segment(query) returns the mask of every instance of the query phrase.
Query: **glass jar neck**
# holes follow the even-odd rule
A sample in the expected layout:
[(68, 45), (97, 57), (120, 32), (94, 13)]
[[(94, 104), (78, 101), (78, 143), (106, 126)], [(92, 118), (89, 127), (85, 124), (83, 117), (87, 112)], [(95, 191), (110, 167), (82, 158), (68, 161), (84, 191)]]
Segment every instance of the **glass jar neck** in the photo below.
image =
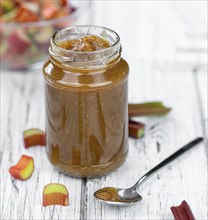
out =
[[(104, 27), (88, 25), (81, 25), (79, 26), (75, 26), (57, 31), (52, 37), (50, 46), (49, 51), (52, 64), (53, 63), (61, 68), (67, 68), (92, 70), (97, 69), (108, 68), (108, 67), (116, 64), (120, 59), (121, 55), (121, 51), (120, 38), (118, 34), (112, 30)], [(74, 39), (78, 39), (90, 35), (94, 35), (99, 37), (108, 42), (110, 45), (109, 47), (100, 49), (95, 51), (77, 51), (65, 49), (59, 46), (61, 42)]]

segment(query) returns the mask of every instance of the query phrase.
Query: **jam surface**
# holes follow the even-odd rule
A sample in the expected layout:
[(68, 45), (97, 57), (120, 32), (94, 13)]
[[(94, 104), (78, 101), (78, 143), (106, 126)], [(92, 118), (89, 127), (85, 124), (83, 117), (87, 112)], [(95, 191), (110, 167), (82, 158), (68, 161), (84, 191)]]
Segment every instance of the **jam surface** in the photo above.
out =
[(76, 39), (70, 40), (66, 40), (59, 43), (58, 42), (58, 46), (64, 49), (69, 50), (77, 51), (82, 52), (86, 52), (95, 51), (110, 47), (110, 44), (105, 40), (95, 35), (89, 35)]
[(97, 199), (111, 202), (115, 202), (130, 203), (136, 201), (136, 200), (123, 198), (119, 196), (119, 190), (118, 188), (110, 187), (106, 187), (101, 189), (100, 189), (95, 192), (94, 195)]
[(95, 192), (95, 197), (98, 199), (106, 201), (119, 202), (123, 201), (121, 200), (120, 199), (118, 194), (118, 190), (117, 188), (109, 187), (105, 187), (107, 188), (103, 188)]

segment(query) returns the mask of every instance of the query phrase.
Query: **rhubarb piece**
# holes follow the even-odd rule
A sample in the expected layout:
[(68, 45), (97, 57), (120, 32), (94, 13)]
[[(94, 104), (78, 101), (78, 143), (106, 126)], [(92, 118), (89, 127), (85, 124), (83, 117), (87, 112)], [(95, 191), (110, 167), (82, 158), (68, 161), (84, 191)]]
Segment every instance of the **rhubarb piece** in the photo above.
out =
[(42, 10), (42, 17), (45, 19), (51, 19), (57, 17), (56, 15), (60, 9), (58, 7), (55, 3), (56, 2), (50, 1), (49, 0), (44, 2), (43, 1)]
[(60, 1), (61, 6), (65, 6), (64, 7), (68, 5), (68, 0), (60, 0)]
[(51, 26), (47, 26), (43, 28), (38, 29), (40, 30), (35, 34), (34, 34), (33, 38), (36, 42), (40, 44), (45, 43), (47, 42), (48, 48), (49, 46), (49, 40), (52, 35), (53, 35), (54, 31), (53, 27)]
[[(70, 12), (71, 10), (67, 8), (66, 8), (64, 9), (60, 11), (60, 10), (56, 13), (56, 17), (59, 18), (67, 16), (72, 12)], [(68, 20), (67, 22), (69, 22)]]
[(14, 9), (13, 10), (6, 13), (3, 13), (0, 17), (0, 22), (3, 22), (1, 23), (6, 22), (12, 22), (14, 19), (16, 15), (17, 11), (18, 10)]
[(0, 6), (3, 12), (7, 12), (11, 11), (14, 7), (15, 6), (13, 1), (11, 0), (1, 0), (0, 2)]
[(129, 136), (135, 138), (141, 138), (144, 134), (145, 125), (143, 123), (130, 120), (129, 121)]
[(39, 21), (39, 19), (37, 15), (30, 10), (26, 8), (22, 7), (18, 10), (18, 11), (16, 15), (15, 20), (18, 22), (34, 22)]
[(23, 136), (24, 134), (24, 142), (25, 148), (30, 148), (28, 147), (39, 145), (44, 146), (46, 145), (45, 138), (45, 132), (42, 131), (42, 130), (35, 128), (30, 128), (32, 129), (27, 129), (29, 130), (24, 131)]
[(8, 48), (8, 44), (5, 42), (4, 44), (0, 44), (0, 55), (5, 54)]
[(128, 107), (128, 113), (130, 117), (135, 116), (160, 116), (168, 113), (169, 111), (170, 113), (171, 108), (168, 108), (163, 105), (163, 103), (159, 102), (146, 102), (148, 103), (134, 104), (129, 104)]
[(186, 201), (184, 200), (179, 206), (171, 207), (171, 210), (175, 219), (176, 220), (195, 220), (195, 218), (190, 207)]
[[(52, 19), (69, 15), (69, 14), (75, 10), (71, 7), (68, 0), (0, 0), (0, 19), (1, 21), (10, 22), (36, 22), (40, 20)], [(10, 17), (12, 16), (7, 17), (6, 15), (15, 11), (14, 16)]]
[(22, 30), (19, 30), (14, 32), (8, 37), (8, 41), (10, 46), (13, 51), (19, 54), (24, 53), (25, 51), (31, 44), (30, 40), (25, 34)]
[(45, 186), (43, 192), (43, 206), (56, 205), (60, 205), (65, 206), (69, 205), (69, 194), (67, 189), (64, 185), (56, 183), (52, 183)]
[(31, 177), (32, 174), (34, 169), (34, 161), (33, 157), (28, 156), (26, 155), (22, 155), (20, 159), (16, 165), (11, 167), (10, 167), (9, 171), (12, 177), (14, 177), (15, 179), (24, 180), (22, 181), (26, 180)]

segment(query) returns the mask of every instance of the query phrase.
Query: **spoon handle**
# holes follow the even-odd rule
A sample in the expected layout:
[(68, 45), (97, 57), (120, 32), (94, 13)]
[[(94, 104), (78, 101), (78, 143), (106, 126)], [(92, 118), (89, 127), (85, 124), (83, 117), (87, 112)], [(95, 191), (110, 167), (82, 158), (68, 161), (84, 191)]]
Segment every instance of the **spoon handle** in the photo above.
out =
[(172, 161), (179, 156), (197, 144), (203, 140), (203, 138), (201, 137), (199, 137), (195, 139), (181, 148), (177, 151), (164, 160), (149, 171), (141, 177), (138, 181), (134, 186), (136, 188), (146, 180), (153, 174), (161, 168), (167, 164)]

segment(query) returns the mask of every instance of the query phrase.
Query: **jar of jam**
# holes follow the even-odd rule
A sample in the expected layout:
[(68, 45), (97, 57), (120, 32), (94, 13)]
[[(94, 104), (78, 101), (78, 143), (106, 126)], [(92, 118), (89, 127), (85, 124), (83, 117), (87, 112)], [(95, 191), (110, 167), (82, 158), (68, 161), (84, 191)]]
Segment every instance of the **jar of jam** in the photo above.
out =
[(50, 56), (50, 60), (46, 62), (43, 68), (43, 73), (45, 81), (46, 126), (47, 156), (52, 164), (65, 174), (77, 177), (93, 177), (102, 175), (112, 171), (119, 167), (124, 161), (127, 155), (128, 149), (128, 104), (127, 83), (129, 67), (126, 61), (121, 58), (121, 50), (120, 39), (117, 33), (107, 28), (97, 26), (85, 25), (83, 26), (75, 26), (58, 31), (53, 35), (49, 50)]

